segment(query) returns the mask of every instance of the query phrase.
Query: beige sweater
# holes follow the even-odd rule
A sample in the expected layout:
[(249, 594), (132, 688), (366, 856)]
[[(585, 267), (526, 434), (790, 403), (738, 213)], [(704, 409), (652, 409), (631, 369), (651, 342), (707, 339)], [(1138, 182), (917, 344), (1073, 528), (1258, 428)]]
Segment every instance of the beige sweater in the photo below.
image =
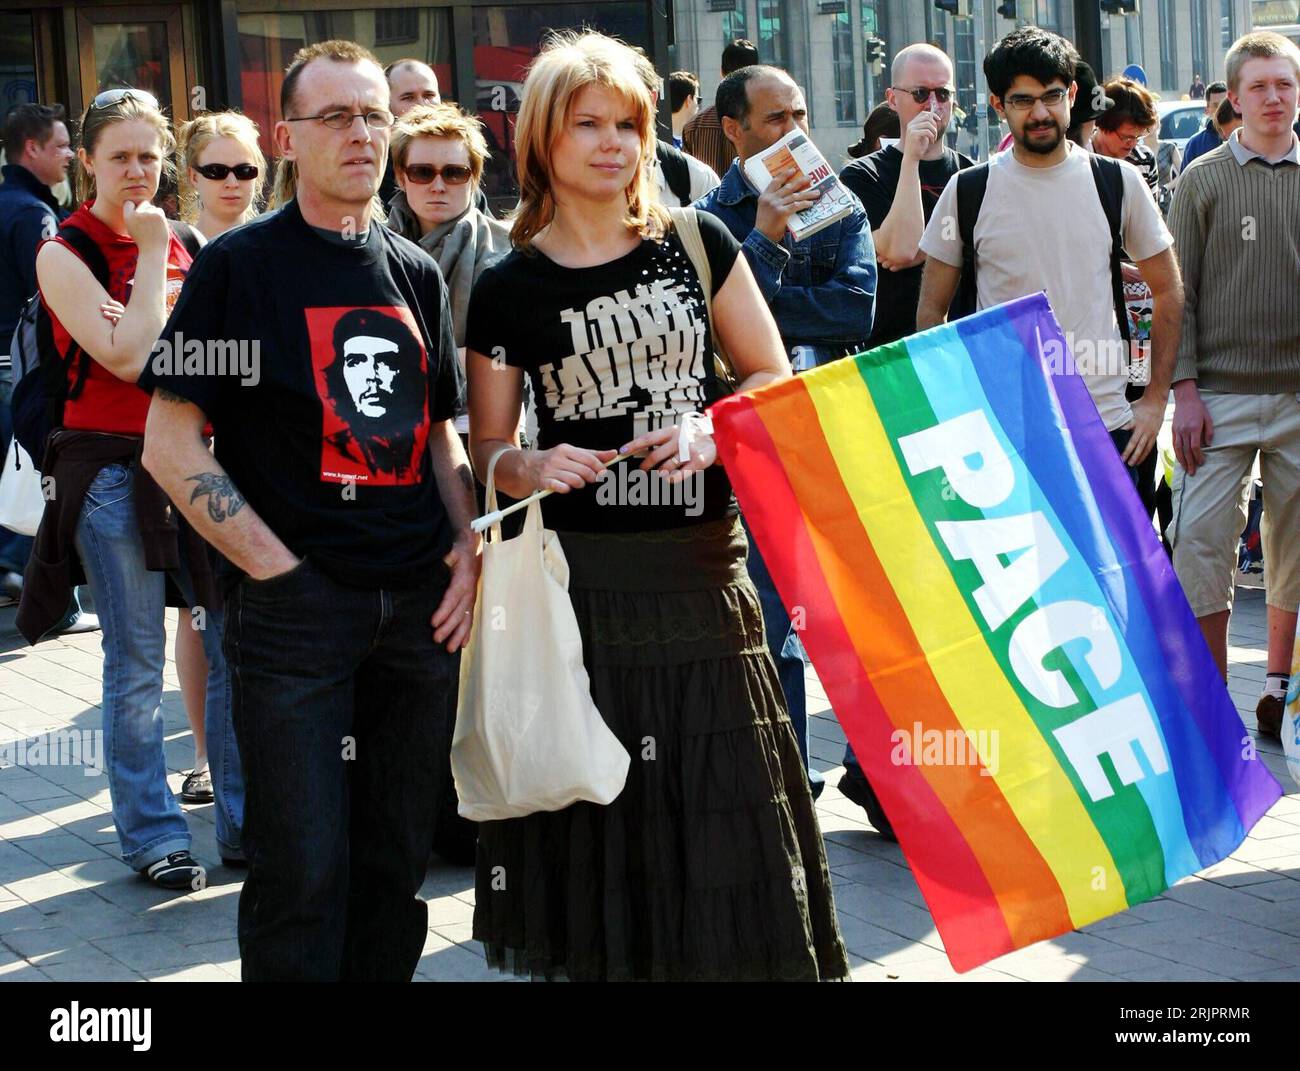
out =
[(1186, 305), (1174, 380), (1195, 379), (1203, 389), (1242, 394), (1280, 394), (1300, 391), (1300, 167), (1285, 163), (1273, 168), (1258, 158), (1239, 165), (1225, 143), (1197, 160), (1179, 179), (1169, 218), (1184, 282)]

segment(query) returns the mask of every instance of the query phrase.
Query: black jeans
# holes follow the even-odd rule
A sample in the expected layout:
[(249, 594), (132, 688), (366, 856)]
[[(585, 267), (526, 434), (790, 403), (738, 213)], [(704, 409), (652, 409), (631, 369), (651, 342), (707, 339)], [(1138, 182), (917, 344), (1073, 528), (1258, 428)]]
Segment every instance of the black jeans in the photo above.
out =
[[(1154, 444), (1142, 463), (1135, 467), (1125, 465), (1129, 476), (1139, 493), (1145, 515), (1150, 518), (1156, 513), (1156, 493), (1155, 478), (1159, 455), (1158, 448)], [(1132, 429), (1121, 429), (1109, 433), (1116, 450), (1122, 455), (1130, 440), (1132, 433)]]
[(240, 581), (227, 608), (225, 643), (233, 683), (233, 720), (247, 783), (243, 843), (250, 867), (240, 900), (238, 930), (243, 980), (411, 980), (426, 939), (427, 908), (417, 895), (424, 878), (445, 771), (446, 737), (454, 723), (459, 658), (432, 641), (431, 617), (443, 593), (442, 585), (404, 591), (356, 590), (329, 579), (308, 560), (288, 573), (265, 582)]

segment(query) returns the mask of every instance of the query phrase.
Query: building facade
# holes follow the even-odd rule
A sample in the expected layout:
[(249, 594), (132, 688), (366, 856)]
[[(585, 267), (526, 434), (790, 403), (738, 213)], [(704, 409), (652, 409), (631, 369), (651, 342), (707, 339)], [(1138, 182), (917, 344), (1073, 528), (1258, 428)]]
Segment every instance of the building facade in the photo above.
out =
[[(717, 90), (721, 49), (730, 38), (749, 37), (765, 61), (787, 68), (806, 91), (814, 138), (833, 164), (841, 162), (871, 109), (883, 100), (893, 53), (908, 43), (929, 39), (954, 57), (960, 111), (950, 138), (963, 151), (986, 156), (976, 132), (982, 50), (1019, 24), (1034, 23), (1074, 37), (1074, 0), (1017, 0), (1014, 21), (997, 14), (998, 0), (971, 0), (983, 19), (955, 19), (926, 0), (446, 0), (413, 5), (399, 0), (179, 0), (145, 3), (21, 0), (0, 12), (0, 115), (25, 100), (61, 101), (74, 116), (102, 88), (132, 84), (153, 91), (179, 121), (206, 109), (240, 107), (260, 124), (268, 156), (283, 69), (299, 46), (333, 37), (353, 38), (372, 49), (383, 62), (413, 55), (436, 69), (444, 94), (483, 116), (493, 153), (484, 184), (495, 204), (508, 205), (514, 193), (512, 136), (523, 75), (548, 28), (593, 26), (645, 48), (662, 73), (682, 68), (698, 72), (706, 104)], [(1149, 85), (1166, 100), (1183, 97), (1196, 73), (1207, 83), (1222, 76), (1223, 56), (1233, 39), (1253, 26), (1273, 28), (1300, 40), (1300, 0), (1140, 0), (1140, 14), (1101, 16), (1105, 75), (1135, 63), (1145, 68)], [(985, 139), (995, 145), (1001, 134), (993, 121)]]
[[(814, 139), (833, 163), (842, 160), (848, 146), (859, 139), (865, 117), (884, 97), (893, 53), (910, 42), (930, 41), (942, 47), (954, 60), (960, 113), (951, 140), (964, 151), (975, 152), (981, 51), (1019, 25), (1036, 24), (1073, 38), (1075, 33), (1073, 0), (1017, 0), (1014, 21), (997, 14), (998, 0), (973, 0), (972, 7), (983, 12), (982, 32), (975, 19), (956, 19), (935, 7), (932, 0), (676, 0), (672, 63), (700, 74), (704, 102), (710, 101), (720, 78), (718, 67), (722, 46), (733, 37), (748, 37), (756, 43), (764, 60), (787, 68), (806, 92)], [(1233, 39), (1262, 22), (1300, 39), (1300, 0), (1139, 0), (1140, 13), (1128, 16), (1102, 14), (1103, 75), (1117, 74), (1132, 62), (1144, 67), (1149, 87), (1167, 101), (1186, 95), (1195, 73), (1207, 83), (1222, 77), (1223, 58)], [(868, 61), (872, 36), (884, 39), (884, 57), (879, 73)], [(990, 123), (987, 136), (995, 145), (1005, 131)]]
[(481, 114), (494, 155), (485, 173), (485, 189), (496, 204), (514, 204), (513, 129), (524, 74), (548, 29), (589, 26), (613, 33), (647, 50), (661, 70), (667, 71), (669, 26), (665, 0), (607, 0), (551, 3), (546, 0), (448, 0), (414, 5), (383, 0), (177, 0), (168, 3), (62, 2), (55, 0), (21, 0), (0, 10), (0, 116), (23, 101), (61, 102), (74, 117), (102, 89), (129, 86), (150, 90), (178, 122), (205, 110), (239, 107), (260, 125), (265, 153), (271, 158), (269, 135), (279, 115), (278, 99), (285, 66), (301, 46), (333, 38), (352, 39), (370, 48), (382, 62), (411, 57), (428, 62), (437, 72), (443, 96)]

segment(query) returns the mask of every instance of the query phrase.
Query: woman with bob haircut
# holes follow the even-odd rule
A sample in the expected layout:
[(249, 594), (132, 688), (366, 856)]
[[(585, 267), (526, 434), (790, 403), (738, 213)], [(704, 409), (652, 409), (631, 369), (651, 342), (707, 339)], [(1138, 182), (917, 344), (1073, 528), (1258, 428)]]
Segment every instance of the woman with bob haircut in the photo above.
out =
[[(488, 151), (481, 122), (452, 103), (413, 107), (394, 124), (390, 148), (398, 190), (389, 201), (387, 227), (422, 246), (438, 263), (448, 288), (454, 334), (459, 360), (464, 361), (466, 320), (472, 288), (485, 267), (510, 250), (509, 227), (475, 206)], [(468, 435), (467, 417), (462, 413), (455, 418), (458, 433)]]
[[(633, 759), (625, 788), (609, 806), (580, 803), (563, 810), (480, 824), (474, 931), (494, 967), (536, 977), (582, 980), (838, 979), (848, 974), (819, 827), (746, 566), (746, 537), (711, 435), (698, 416), (724, 389), (714, 369), (714, 333), (729, 353), (740, 390), (758, 387), (791, 374), (776, 328), (734, 239), (712, 216), (699, 215), (697, 244), (656, 199), (651, 173), (655, 139), (644, 58), (617, 40), (588, 31), (550, 38), (527, 75), (516, 131), (520, 204), (512, 223), (513, 252), (484, 271), (471, 299), (467, 334), (472, 456), (478, 473), (515, 498), (551, 489), (543, 507), (546, 526), (557, 531), (571, 571), (569, 588), (595, 705)], [(520, 450), (515, 431), (525, 373), (533, 385), (539, 420), (538, 449)], [(688, 248), (708, 262), (711, 310)]]

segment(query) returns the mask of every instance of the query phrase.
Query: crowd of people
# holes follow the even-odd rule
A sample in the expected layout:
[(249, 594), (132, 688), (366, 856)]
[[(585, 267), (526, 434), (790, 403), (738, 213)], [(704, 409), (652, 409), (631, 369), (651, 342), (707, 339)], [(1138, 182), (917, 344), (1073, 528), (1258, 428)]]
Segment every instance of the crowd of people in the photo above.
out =
[[(57, 487), (33, 543), (0, 542), (0, 568), (19, 597), (18, 626), (31, 643), (77, 626), (103, 630), (103, 720), (112, 811), (124, 862), (161, 888), (186, 891), (207, 879), (166, 772), (161, 714), (166, 606), (182, 607), (174, 654), (197, 754), (180, 799), (215, 804), (222, 865), (246, 868), (237, 932), (246, 980), (409, 980), (425, 945), (426, 909), (418, 896), (431, 846), (477, 868), (474, 932), (494, 967), (534, 977), (586, 979), (837, 979), (849, 973), (814, 803), (824, 784), (810, 757), (800, 624), (783, 605), (698, 415), (725, 392), (755, 388), (1022, 295), (1045, 289), (1104, 423), (1146, 509), (1167, 533), (1175, 570), (1224, 675), (1236, 545), (1255, 458), (1264, 476), (1269, 666), (1257, 713), (1261, 734), (1279, 733), (1300, 591), (1300, 357), (1293, 236), (1300, 227), (1300, 51), (1277, 34), (1249, 33), (1227, 53), (1223, 80), (1206, 87), (1206, 121), (1174, 183), (1145, 140), (1156, 123), (1152, 94), (1128, 78), (1099, 79), (1062, 36), (1029, 26), (1000, 39), (983, 60), (992, 104), (1009, 129), (1008, 148), (979, 165), (945, 144), (955, 102), (953, 59), (925, 42), (897, 50), (886, 93), (838, 178), (854, 195), (852, 211), (800, 241), (788, 225), (820, 195), (796, 167), (756, 189), (744, 164), (808, 122), (803, 90), (744, 39), (728, 43), (711, 105), (689, 71), (667, 79), (672, 137), (655, 133), (660, 81), (644, 53), (596, 32), (555, 34), (529, 69), (515, 129), (519, 204), (498, 220), (481, 193), (490, 150), (480, 121), (442, 97), (433, 69), (414, 58), (383, 66), (360, 44), (334, 40), (302, 48), (285, 73), (272, 132), (236, 112), (206, 113), (174, 130), (151, 94), (128, 86), (98, 93), (72, 131), (58, 105), (20, 105), (6, 119), (0, 209), (0, 336), (6, 340), (33, 293), (49, 326), (51, 430), (36, 462)], [(542, 514), (563, 548), (592, 698), (606, 723), (635, 758), (618, 798), (472, 826), (456, 818), (449, 766), (461, 650), (469, 640), (482, 548), (471, 527), (487, 479), (514, 499), (548, 491)], [(669, 481), (698, 480), (701, 503), (611, 501), (598, 493), (608, 464), (621, 457)], [(851, 747), (839, 788), (886, 838), (893, 829)], [(1134, 363), (1125, 282), (1146, 284), (1151, 310), (1147, 359)], [(1172, 393), (1175, 466), (1161, 514), (1156, 444)], [(153, 204), (174, 171), (181, 220)], [(77, 208), (69, 215), (52, 193), (71, 167)], [(79, 611), (79, 585), (92, 592), (97, 620)], [(263, 133), (276, 150), (274, 183), (261, 147)], [(215, 360), (248, 346), (254, 364)], [(13, 383), (0, 366), (0, 415)]]

